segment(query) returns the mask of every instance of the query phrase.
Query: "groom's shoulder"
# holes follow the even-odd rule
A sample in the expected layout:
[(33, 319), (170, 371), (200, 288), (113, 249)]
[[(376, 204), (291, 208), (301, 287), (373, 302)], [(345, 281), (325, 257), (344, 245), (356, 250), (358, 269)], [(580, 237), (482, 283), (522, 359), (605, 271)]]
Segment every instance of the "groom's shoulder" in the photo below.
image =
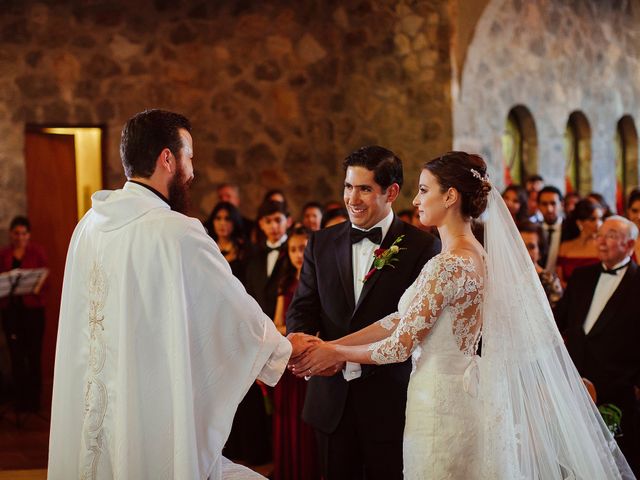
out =
[(319, 230), (312, 233), (315, 243), (322, 243), (332, 241), (334, 241), (341, 236), (346, 234), (351, 227), (350, 222), (347, 221), (328, 227)]

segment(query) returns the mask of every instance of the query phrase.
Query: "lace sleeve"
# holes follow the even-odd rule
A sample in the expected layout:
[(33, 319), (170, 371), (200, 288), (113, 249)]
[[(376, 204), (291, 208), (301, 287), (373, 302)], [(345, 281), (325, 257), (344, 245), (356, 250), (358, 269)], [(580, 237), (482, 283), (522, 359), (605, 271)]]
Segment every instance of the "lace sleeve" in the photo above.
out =
[(375, 323), (379, 326), (386, 330), (390, 332), (395, 329), (400, 319), (400, 315), (399, 312), (393, 312)]
[(449, 305), (453, 308), (455, 317), (453, 333), (461, 350), (466, 352), (474, 349), (478, 330), (479, 307), (481, 299), (479, 294), (481, 279), (476, 273), (473, 260), (448, 253), (434, 257), (425, 267), (417, 279), (416, 288), (416, 295), (404, 314), (398, 319), (396, 329), (389, 337), (369, 345), (368, 349), (371, 353), (371, 358), (376, 364), (397, 363), (407, 359), (415, 348), (429, 333), (444, 309)]

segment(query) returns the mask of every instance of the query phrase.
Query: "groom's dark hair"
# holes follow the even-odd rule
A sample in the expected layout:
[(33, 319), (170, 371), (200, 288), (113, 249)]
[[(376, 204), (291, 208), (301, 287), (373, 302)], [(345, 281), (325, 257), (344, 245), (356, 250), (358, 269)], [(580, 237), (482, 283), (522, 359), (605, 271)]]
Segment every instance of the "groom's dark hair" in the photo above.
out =
[(346, 157), (343, 163), (344, 170), (346, 171), (348, 167), (360, 166), (374, 172), (374, 180), (384, 191), (394, 183), (397, 183), (401, 189), (403, 182), (403, 170), (401, 160), (391, 151), (383, 147), (375, 145), (361, 147)]

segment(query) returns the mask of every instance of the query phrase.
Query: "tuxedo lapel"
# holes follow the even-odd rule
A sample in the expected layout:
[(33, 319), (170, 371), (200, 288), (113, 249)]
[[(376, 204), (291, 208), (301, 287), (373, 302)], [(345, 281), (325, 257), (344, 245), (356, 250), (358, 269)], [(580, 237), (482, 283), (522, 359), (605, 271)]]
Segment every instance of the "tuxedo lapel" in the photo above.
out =
[[(394, 219), (387, 233), (380, 246), (380, 248), (389, 248), (398, 236), (402, 234), (403, 230), (403, 222), (398, 217), (394, 216)], [(357, 304), (354, 310), (354, 314), (358, 309), (377, 282), (379, 278), (385, 274), (385, 270), (393, 268), (388, 266), (380, 270), (375, 272), (364, 284)], [(368, 273), (373, 267), (373, 258), (367, 271)]]
[(633, 285), (633, 279), (638, 268), (637, 264), (631, 260), (623, 278), (618, 286), (606, 304), (603, 310), (590, 331), (588, 335), (596, 335), (610, 323), (615, 316), (616, 312), (621, 308), (625, 300), (626, 299), (630, 298), (630, 290)]
[(339, 275), (342, 285), (350, 310), (353, 311), (355, 302), (354, 297), (353, 279), (352, 252), (350, 237), (350, 232), (351, 224), (345, 221), (345, 228), (335, 237), (335, 254)]

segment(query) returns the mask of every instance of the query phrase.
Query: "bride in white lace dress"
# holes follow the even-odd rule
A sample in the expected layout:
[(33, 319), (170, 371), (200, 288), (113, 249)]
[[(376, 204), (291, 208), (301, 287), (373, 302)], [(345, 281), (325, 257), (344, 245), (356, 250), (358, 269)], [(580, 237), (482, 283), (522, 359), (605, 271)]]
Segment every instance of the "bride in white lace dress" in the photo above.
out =
[[(401, 362), (412, 356), (413, 368), (408, 388), (403, 451), (405, 479), (593, 479), (634, 478), (599, 416), (563, 346), (552, 317), (541, 286), (532, 283), (537, 277), (520, 240), (508, 243), (519, 235), (504, 204), (496, 205), (495, 221), (487, 223), (490, 258), (471, 232), (471, 220), (484, 212), (491, 187), (486, 176), (486, 164), (479, 156), (452, 151), (424, 165), (413, 204), (419, 209), (421, 223), (438, 227), (443, 252), (431, 259), (399, 301), (398, 311), (361, 330), (336, 341), (316, 344), (304, 356), (293, 360), (292, 369), (298, 376), (310, 376), (342, 361), (372, 364)], [(483, 340), (482, 359), (476, 354), (481, 333)], [(501, 202), (500, 195), (491, 193), (492, 202)]]

